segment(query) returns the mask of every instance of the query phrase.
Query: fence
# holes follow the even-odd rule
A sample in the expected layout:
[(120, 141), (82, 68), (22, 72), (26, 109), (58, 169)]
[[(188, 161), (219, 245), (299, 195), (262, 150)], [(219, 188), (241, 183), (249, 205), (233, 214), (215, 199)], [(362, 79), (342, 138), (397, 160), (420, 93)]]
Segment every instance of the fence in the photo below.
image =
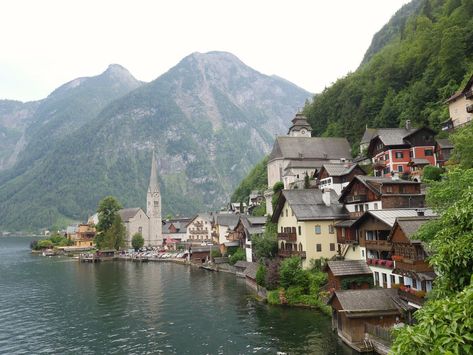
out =
[(392, 343), (393, 339), (391, 332), (391, 328), (385, 328), (380, 326), (367, 323), (365, 323), (365, 333), (367, 333), (371, 335), (386, 341), (389, 343)]

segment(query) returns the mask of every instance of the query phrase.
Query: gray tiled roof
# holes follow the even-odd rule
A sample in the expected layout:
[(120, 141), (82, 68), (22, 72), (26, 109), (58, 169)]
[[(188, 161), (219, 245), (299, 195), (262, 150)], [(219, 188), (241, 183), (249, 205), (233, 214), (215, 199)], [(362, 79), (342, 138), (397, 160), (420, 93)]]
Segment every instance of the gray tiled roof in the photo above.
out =
[(453, 145), (449, 139), (436, 139), (436, 141), (440, 148), (453, 148)]
[(257, 262), (248, 262), (248, 264), (244, 272), (245, 276), (253, 280), (257, 279), (256, 278), (256, 275), (259, 265)]
[(350, 164), (343, 163), (339, 164), (323, 164), (323, 167), (327, 172), (330, 176), (341, 176), (349, 174), (357, 165), (358, 164)]
[(398, 217), (396, 221), (399, 226), (406, 236), (410, 239), (413, 237), (413, 236), (419, 229), (422, 225), (428, 222), (434, 218), (436, 218), (432, 216), (415, 216), (411, 217)]
[(372, 312), (394, 311), (398, 310), (398, 307), (392, 299), (397, 297), (398, 291), (397, 289), (363, 289), (359, 290), (353, 290), (335, 291), (335, 294), (339, 301), (344, 311)]
[(377, 135), (383, 143), (383, 144), (387, 146), (396, 145), (402, 145), (406, 144), (403, 139), (420, 129), (414, 128), (409, 129), (403, 128), (378, 128), (377, 131)]
[[(388, 225), (392, 227), (397, 219), (395, 218), (404, 217), (417, 217), (419, 209), (417, 208), (406, 208), (402, 209), (391, 209), (375, 210), (371, 210), (364, 213), (369, 214), (382, 221)], [(422, 209), (426, 217), (435, 217), (436, 215), (434, 211), (430, 209)]]
[(327, 261), (327, 265), (335, 276), (359, 275), (371, 275), (372, 273), (365, 260), (345, 260), (341, 261)]
[(377, 134), (378, 129), (376, 128), (366, 128), (362, 138), (360, 142), (361, 144), (365, 143), (365, 144), (370, 142), (372, 138), (374, 138)]
[(136, 215), (141, 208), (125, 208), (127, 209), (122, 209), (118, 211), (118, 213), (120, 216), (123, 222), (127, 222), (128, 221)]
[(306, 160), (300, 159), (302, 160), (291, 160), (284, 170), (288, 170), (292, 168), (296, 168), (302, 169), (306, 168), (310, 169), (314, 169), (314, 168), (318, 169), (322, 167), (325, 161), (321, 160)]
[(283, 194), (286, 200), (289, 204), (294, 212), (297, 219), (300, 220), (320, 220), (324, 219), (347, 218), (347, 212), (343, 205), (338, 203), (338, 196), (334, 191), (330, 191), (332, 204), (328, 207), (322, 200), (323, 192), (318, 189), (296, 189), (294, 190), (283, 190)]
[(320, 159), (324, 160), (331, 159), (341, 159), (339, 158), (351, 159), (351, 148), (346, 138), (299, 137), (294, 137), (285, 136), (281, 137), (277, 137), (273, 147), (273, 149), (269, 157), (269, 161), (277, 158), (294, 159)]
[(240, 215), (231, 213), (220, 213), (216, 215), (216, 221), (215, 219), (216, 224), (223, 226), (229, 226), (231, 230), (232, 229), (237, 225), (239, 220), (240, 220)]

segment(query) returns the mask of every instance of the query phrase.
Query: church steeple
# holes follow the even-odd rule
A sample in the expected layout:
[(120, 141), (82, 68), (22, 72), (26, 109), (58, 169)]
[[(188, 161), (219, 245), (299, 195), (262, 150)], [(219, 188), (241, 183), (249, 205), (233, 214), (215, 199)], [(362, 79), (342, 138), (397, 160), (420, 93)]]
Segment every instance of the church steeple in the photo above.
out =
[(162, 244), (162, 228), (161, 205), (161, 197), (158, 180), (157, 173), (157, 162), (154, 149), (152, 154), (151, 169), (149, 185), (147, 195), (147, 215), (149, 219), (149, 236), (148, 245), (153, 246), (158, 246)]
[(303, 114), (299, 112), (295, 116), (292, 120), (293, 125), (289, 128), (288, 136), (299, 137), (311, 137), (311, 133), (312, 129), (307, 119)]

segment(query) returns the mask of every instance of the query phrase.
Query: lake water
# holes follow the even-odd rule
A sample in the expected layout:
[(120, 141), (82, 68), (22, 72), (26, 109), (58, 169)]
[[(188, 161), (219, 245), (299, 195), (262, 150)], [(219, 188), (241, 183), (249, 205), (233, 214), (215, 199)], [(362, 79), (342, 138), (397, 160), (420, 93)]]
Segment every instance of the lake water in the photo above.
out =
[(99, 264), (83, 264), (72, 258), (34, 256), (29, 253), (29, 237), (0, 237), (0, 354), (35, 354), (40, 353), (81, 354), (272, 354), (283, 352), (290, 354), (352, 354), (330, 330), (330, 319), (316, 311), (264, 305), (254, 300), (244, 281), (228, 274), (210, 272), (177, 264), (157, 262), (144, 263), (120, 262), (106, 262)]

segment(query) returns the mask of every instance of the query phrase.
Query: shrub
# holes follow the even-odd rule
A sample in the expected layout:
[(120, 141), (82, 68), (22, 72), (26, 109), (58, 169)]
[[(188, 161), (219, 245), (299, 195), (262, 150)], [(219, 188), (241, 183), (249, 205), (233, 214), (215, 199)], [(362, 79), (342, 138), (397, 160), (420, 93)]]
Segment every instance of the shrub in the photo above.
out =
[(268, 305), (269, 304), (276, 305), (280, 304), (279, 291), (280, 290), (271, 290), (273, 291), (268, 291), (267, 296)]
[(30, 248), (33, 250), (38, 250), (38, 241), (36, 240), (32, 240), (30, 243)]
[(422, 176), (425, 181), (440, 181), (443, 173), (444, 172), (442, 168), (434, 166), (428, 165), (424, 167)]
[(246, 255), (245, 251), (241, 248), (238, 248), (229, 258), (229, 263), (232, 265), (234, 265), (237, 261), (246, 260)]
[(257, 271), (256, 275), (256, 279), (257, 285), (264, 287), (265, 287), (266, 269), (266, 268), (264, 265), (260, 264)]
[(274, 290), (278, 288), (279, 286), (279, 271), (280, 263), (278, 259), (275, 259), (268, 261), (266, 272), (265, 284), (267, 289), (270, 290)]
[(222, 256), (222, 255), (220, 251), (221, 250), (216, 249), (212, 249), (211, 254), (212, 258), (217, 258)]
[(132, 237), (131, 246), (137, 251), (144, 246), (144, 239), (141, 233), (135, 233)]
[(39, 240), (37, 244), (37, 248), (40, 249), (45, 249), (52, 248), (54, 245), (52, 241), (48, 239), (44, 240)]
[(286, 290), (285, 294), (287, 301), (288, 304), (297, 304), (302, 303), (301, 297), (304, 293), (304, 289), (302, 287), (298, 286), (291, 286)]
[(307, 290), (309, 285), (309, 281), (306, 271), (302, 270), (301, 261), (300, 257), (292, 257), (284, 260), (281, 264), (279, 272), (280, 274), (280, 285), (286, 289), (292, 286), (299, 286), (306, 290)]

